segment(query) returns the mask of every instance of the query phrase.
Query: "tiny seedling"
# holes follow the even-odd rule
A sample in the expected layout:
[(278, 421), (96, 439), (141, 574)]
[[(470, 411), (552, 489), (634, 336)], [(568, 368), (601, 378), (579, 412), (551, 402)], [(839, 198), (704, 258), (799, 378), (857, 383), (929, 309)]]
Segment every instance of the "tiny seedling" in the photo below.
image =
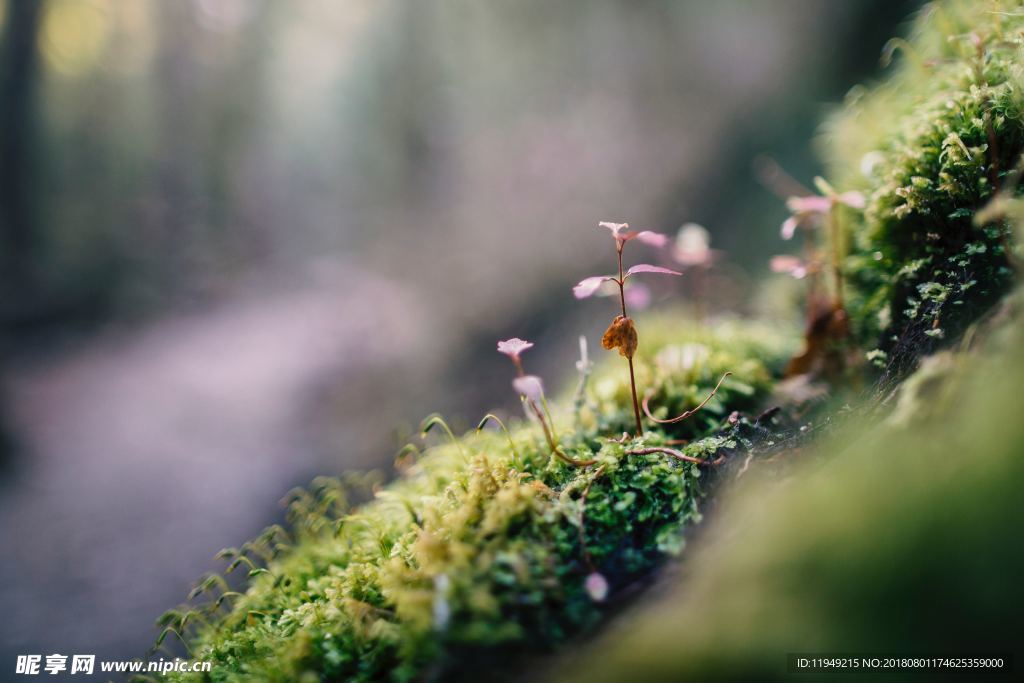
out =
[(587, 298), (596, 293), (603, 283), (608, 281), (615, 282), (619, 291), (621, 314), (614, 319), (603, 335), (602, 346), (607, 350), (618, 349), (620, 355), (627, 359), (630, 376), (631, 395), (636, 425), (636, 437), (643, 436), (643, 429), (640, 409), (637, 393), (633, 360), (638, 344), (638, 336), (634, 321), (628, 315), (626, 303), (625, 288), (627, 279), (634, 275), (645, 273), (663, 274), (678, 276), (682, 273), (667, 268), (646, 264), (634, 265), (627, 270), (623, 269), (623, 251), (626, 244), (634, 239), (656, 247), (664, 247), (669, 240), (665, 235), (650, 231), (629, 231), (627, 223), (600, 222), (599, 226), (610, 229), (615, 245), (618, 269), (618, 275), (598, 276), (588, 277), (578, 283), (573, 289), (574, 295), (579, 299)]
[(551, 416), (545, 396), (541, 379), (534, 375), (527, 375), (522, 367), (521, 354), (532, 347), (534, 343), (515, 338), (497, 342), (497, 350), (511, 359), (516, 369), (517, 376), (513, 381), (513, 387), (520, 396), (529, 415), (537, 419), (552, 453), (565, 463), (581, 467), (595, 464), (596, 460), (575, 460), (564, 453), (559, 445)]
[[(823, 221), (827, 226), (831, 248), (831, 267), (833, 275), (833, 305), (838, 308), (844, 306), (842, 261), (843, 255), (843, 238), (839, 212), (837, 208), (842, 205), (861, 211), (865, 206), (865, 198), (860, 192), (852, 191), (839, 194), (822, 177), (816, 177), (814, 182), (821, 194), (810, 194), (806, 196), (790, 196), (785, 203), (791, 214), (782, 224), (781, 235), (786, 241), (793, 238), (798, 227), (804, 230), (806, 264), (812, 264), (819, 260), (809, 231), (820, 225)], [(800, 272), (798, 267), (793, 267), (790, 272), (794, 274)], [(790, 262), (778, 262), (779, 266), (790, 265)], [(811, 271), (804, 265), (804, 274)]]
[[(800, 227), (804, 238), (804, 257), (774, 256), (770, 265), (773, 271), (787, 273), (798, 279), (810, 275), (807, 296), (807, 326), (804, 350), (792, 359), (786, 369), (787, 377), (819, 371), (838, 376), (843, 373), (846, 362), (841, 350), (849, 334), (849, 322), (845, 307), (843, 261), (844, 238), (840, 205), (861, 211), (865, 206), (865, 198), (861, 193), (854, 191), (838, 193), (823, 178), (817, 177), (814, 182), (820, 193), (788, 197), (786, 204), (792, 215), (782, 224), (781, 237), (789, 241)], [(831, 300), (819, 294), (819, 277), (824, 259), (817, 248), (812, 231), (823, 225), (827, 228), (833, 284)]]
[(720, 251), (710, 248), (711, 236), (709, 231), (701, 225), (691, 222), (682, 226), (678, 232), (671, 250), (673, 260), (688, 269), (692, 290), (691, 295), (695, 305), (697, 320), (705, 321), (708, 314), (708, 302), (710, 287), (710, 270), (721, 255)]
[(585, 336), (581, 335), (579, 338), (580, 360), (576, 361), (575, 366), (579, 376), (579, 380), (574, 395), (573, 404), (576, 423), (578, 427), (581, 420), (582, 411), (586, 403), (586, 392), (589, 379), (593, 366), (593, 361), (589, 358), (587, 341)]
[(433, 413), (425, 418), (421, 423), (420, 428), (420, 436), (425, 439), (427, 434), (435, 427), (441, 428), (448, 437), (453, 446), (465, 455), (465, 450), (460, 440), (458, 439), (449, 425), (439, 413)]
[(487, 423), (491, 421), (495, 422), (506, 437), (511, 451), (514, 457), (518, 460), (520, 456), (510, 432), (504, 423), (499, 417), (492, 413), (487, 413), (478, 424), (476, 430), (478, 433), (483, 430)]

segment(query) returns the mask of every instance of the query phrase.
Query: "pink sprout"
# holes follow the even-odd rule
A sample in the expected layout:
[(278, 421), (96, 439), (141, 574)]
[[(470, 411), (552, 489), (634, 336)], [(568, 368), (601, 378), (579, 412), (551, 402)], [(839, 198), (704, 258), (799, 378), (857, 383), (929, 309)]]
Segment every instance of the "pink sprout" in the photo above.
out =
[[(644, 284), (639, 282), (625, 284), (624, 295), (627, 306), (640, 310), (644, 310), (649, 306), (651, 299), (650, 289)], [(612, 277), (597, 277), (592, 279), (598, 281), (594, 292), (597, 296), (606, 297), (619, 295), (617, 288), (601, 287), (604, 281), (618, 281)], [(573, 289), (577, 294), (577, 298), (585, 298), (592, 294), (578, 285)], [(586, 296), (581, 296), (578, 292), (582, 292)]]
[(786, 202), (787, 207), (793, 214), (823, 214), (828, 212), (832, 209), (833, 202), (832, 198), (827, 196), (813, 195), (801, 197), (797, 196), (789, 197)]
[[(573, 287), (574, 296), (578, 299), (588, 298), (596, 293), (604, 282), (609, 281), (618, 282), (618, 278), (614, 276), (593, 276), (584, 279)], [(624, 274), (624, 280), (633, 275), (644, 273), (664, 274), (680, 276), (682, 273), (667, 268), (646, 264), (638, 264), (628, 269)]]
[(622, 231), (629, 228), (629, 223), (618, 223), (603, 221), (598, 223), (598, 225), (609, 229), (612, 233), (613, 238), (617, 240), (623, 239)]
[(618, 223), (603, 221), (599, 223), (599, 227), (604, 227), (610, 230), (614, 239), (619, 247), (629, 241), (636, 239), (646, 244), (659, 248), (664, 247), (668, 242), (668, 238), (663, 234), (648, 230), (636, 231), (628, 231), (629, 223)]
[(662, 248), (666, 246), (668, 242), (668, 237), (664, 234), (646, 230), (635, 233), (635, 236), (639, 241), (651, 246), (658, 248)]
[(823, 180), (817, 184), (824, 189), (825, 195), (794, 196), (787, 199), (786, 206), (792, 214), (782, 225), (781, 230), (782, 239), (789, 240), (794, 236), (796, 228), (806, 224), (807, 220), (813, 216), (824, 215), (831, 211), (834, 205), (843, 204), (855, 209), (863, 209), (866, 204), (863, 194), (855, 191), (851, 191), (839, 194), (835, 194)]
[(515, 361), (518, 361), (521, 353), (533, 347), (533, 343), (516, 337), (497, 342), (497, 351), (510, 357)]
[(796, 216), (791, 216), (783, 222), (780, 233), (783, 240), (788, 240), (792, 239), (800, 221)]
[(839, 195), (838, 194), (837, 201), (850, 207), (856, 209), (864, 209), (866, 205), (866, 201), (862, 193), (855, 191), (850, 191)]
[(604, 282), (618, 280), (613, 276), (593, 276), (584, 279), (573, 287), (574, 296), (578, 299), (583, 299), (592, 296), (600, 287)]
[(586, 577), (585, 582), (585, 589), (590, 597), (595, 602), (602, 602), (606, 599), (609, 592), (609, 586), (607, 581), (603, 575), (597, 572), (593, 572)]
[(772, 257), (770, 261), (770, 267), (773, 272), (788, 274), (797, 279), (803, 279), (807, 274), (807, 269), (806, 265), (800, 258), (790, 255), (778, 255)]
[[(618, 278), (614, 276), (593, 276), (584, 279), (573, 287), (574, 296), (578, 299), (588, 298), (596, 293), (604, 282), (609, 281), (618, 282)], [(628, 269), (624, 274), (624, 280), (633, 275), (644, 273), (663, 274), (680, 276), (683, 273), (663, 267), (646, 264), (638, 264)]]
[(629, 268), (625, 275), (627, 277), (637, 274), (644, 273), (664, 274), (680, 276), (683, 274), (677, 271), (662, 267), (648, 264), (638, 264)]

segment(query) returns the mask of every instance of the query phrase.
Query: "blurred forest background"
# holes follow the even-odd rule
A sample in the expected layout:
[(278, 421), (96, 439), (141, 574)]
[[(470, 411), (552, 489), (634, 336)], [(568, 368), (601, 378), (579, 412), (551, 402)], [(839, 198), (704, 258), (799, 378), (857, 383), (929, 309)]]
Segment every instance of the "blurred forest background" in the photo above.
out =
[[(784, 204), (755, 179), (754, 159), (771, 157), (806, 184), (816, 171), (811, 142), (826, 103), (840, 101), (848, 85), (876, 73), (881, 48), (916, 4), (871, 0), (473, 2), (374, 0), (0, 0), (0, 431), (0, 540), (1, 655), (61, 652), (128, 658), (142, 653), (155, 635), (154, 618), (184, 593), (221, 547), (238, 544), (280, 516), (279, 497), (316, 474), (386, 464), (423, 415), (441, 409), (467, 427), (489, 408), (516, 409), (506, 365), (494, 351), (494, 340), (516, 334), (540, 343), (529, 365), (553, 382), (571, 372), (577, 334), (597, 335), (600, 317), (572, 300), (570, 285), (610, 266), (607, 238), (595, 226), (602, 219), (671, 232), (689, 220), (705, 224), (727, 259), (715, 269), (712, 303), (716, 310), (756, 310), (768, 255), (779, 251)], [(688, 296), (683, 286), (654, 294), (677, 301)]]

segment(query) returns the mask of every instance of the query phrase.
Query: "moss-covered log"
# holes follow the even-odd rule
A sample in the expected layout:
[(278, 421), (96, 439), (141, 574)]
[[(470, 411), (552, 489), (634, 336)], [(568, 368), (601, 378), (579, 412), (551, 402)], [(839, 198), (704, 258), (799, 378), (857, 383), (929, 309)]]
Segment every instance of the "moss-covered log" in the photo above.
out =
[[(194, 658), (215, 662), (205, 681), (410, 680), (449, 678), (531, 653), (546, 652), (601, 621), (606, 594), (616, 595), (680, 549), (689, 526), (700, 519), (710, 465), (750, 454), (750, 422), (739, 413), (757, 411), (776, 390), (794, 345), (788, 333), (760, 323), (723, 323), (707, 330), (667, 316), (641, 321), (635, 380), (650, 403), (653, 426), (641, 438), (627, 435), (636, 425), (628, 377), (620, 363), (600, 364), (583, 393), (553, 401), (544, 425), (524, 418), (499, 429), (443, 438), (423, 453), (404, 453), (400, 477), (381, 487), (321, 480), (293, 497), (289, 529), (271, 528), (260, 539), (225, 554), (231, 566), (249, 571), (248, 586), (234, 593), (217, 576), (201, 582), (199, 601), (165, 616), (166, 633), (181, 633)], [(961, 362), (927, 364), (913, 386), (940, 387), (928, 411), (916, 411), (912, 392), (861, 391), (853, 406), (870, 438), (849, 430), (789, 459), (804, 463), (782, 484), (757, 478), (725, 497), (719, 525), (740, 533), (711, 540), (664, 607), (649, 606), (559, 674), (585, 680), (671, 680), (783, 675), (784, 653), (801, 649), (956, 645), (956, 621), (977, 619), (994, 628), (1021, 602), (1020, 589), (1006, 578), (1019, 576), (1022, 558), (1009, 526), (1022, 511), (1016, 491), (1023, 440), (1010, 397), (1024, 370), (1010, 343), (992, 344), (1005, 369), (970, 359), (979, 377), (956, 384)], [(938, 346), (955, 340), (1011, 289), (1016, 278), (1014, 211), (1002, 210), (1016, 197), (1024, 145), (1024, 12), (1015, 1), (937, 3), (923, 12), (892, 71), (880, 85), (855, 90), (825, 130), (832, 182), (809, 204), (826, 207), (836, 277), (828, 317), (843, 364), (852, 346), (900, 379)], [(703, 410), (675, 425), (656, 421), (698, 406), (725, 372), (733, 373)], [(868, 387), (855, 365), (841, 373), (846, 387)], [(1016, 329), (1009, 314), (995, 328)], [(942, 403), (962, 388), (964, 401)], [(982, 645), (970, 632), (961, 643)]]

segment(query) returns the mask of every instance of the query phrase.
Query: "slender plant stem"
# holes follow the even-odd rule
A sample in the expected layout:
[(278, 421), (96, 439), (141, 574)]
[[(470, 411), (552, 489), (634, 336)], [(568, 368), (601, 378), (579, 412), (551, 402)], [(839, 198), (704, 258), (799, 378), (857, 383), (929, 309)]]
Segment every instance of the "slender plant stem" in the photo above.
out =
[(620, 301), (623, 318), (627, 317), (624, 295), (624, 275), (622, 261), (623, 244), (619, 244), (617, 249), (618, 265), (618, 277), (617, 281), (620, 291)]
[(601, 465), (596, 471), (584, 489), (581, 497), (580, 506), (580, 513), (578, 534), (582, 553), (585, 563), (591, 572), (596, 572), (597, 570), (594, 565), (590, 554), (587, 549), (586, 542), (586, 504), (589, 493), (594, 482), (603, 473), (605, 466)]
[(841, 263), (842, 255), (841, 232), (838, 215), (837, 216), (838, 208), (834, 203), (828, 214), (828, 219), (833, 249), (832, 259), (833, 263), (835, 298), (836, 307), (840, 308), (844, 308), (843, 277)]
[(714, 460), (708, 460), (696, 458), (685, 454), (678, 450), (665, 447), (648, 447), (630, 450), (626, 450), (626, 454), (633, 455), (662, 454), (670, 456), (679, 460), (701, 465), (717, 465), (724, 461), (724, 456), (720, 456)]
[(644, 433), (642, 423), (640, 410), (637, 395), (635, 376), (632, 357), (627, 357), (630, 375), (632, 399), (638, 437), (642, 437)]
[(803, 242), (803, 256), (807, 273), (807, 290), (805, 318), (808, 326), (812, 323), (816, 313), (815, 308), (815, 303), (819, 298), (819, 289), (821, 288), (820, 257), (808, 228), (800, 226)]
[(711, 392), (700, 404), (676, 417), (669, 419), (659, 419), (654, 417), (649, 408), (648, 403), (650, 396), (646, 396), (642, 403), (644, 412), (649, 419), (659, 424), (674, 424), (685, 420), (699, 411), (715, 396), (725, 379), (733, 374), (730, 372), (725, 372), (716, 386)]
[(579, 340), (580, 346), (580, 361), (577, 362), (577, 368), (579, 372), (579, 381), (574, 396), (574, 411), (577, 428), (581, 423), (581, 413), (583, 408), (586, 403), (586, 390), (589, 377), (591, 370), (591, 366), (587, 351), (587, 344), (585, 336), (580, 336)]
[(576, 460), (565, 454), (561, 449), (545, 418), (544, 413), (538, 405), (533, 399), (527, 398), (527, 404), (539, 420), (546, 440), (552, 453), (559, 459), (568, 464), (578, 467), (585, 467), (596, 463), (597, 459)]
[[(634, 368), (632, 356), (627, 356), (630, 376), (631, 388), (631, 394), (638, 437), (643, 437), (643, 428), (637, 393)], [(617, 283), (620, 290), (620, 301), (623, 318), (628, 318), (624, 296), (624, 273), (622, 263), (622, 259), (623, 243), (617, 244), (618, 270), (618, 278)]]

